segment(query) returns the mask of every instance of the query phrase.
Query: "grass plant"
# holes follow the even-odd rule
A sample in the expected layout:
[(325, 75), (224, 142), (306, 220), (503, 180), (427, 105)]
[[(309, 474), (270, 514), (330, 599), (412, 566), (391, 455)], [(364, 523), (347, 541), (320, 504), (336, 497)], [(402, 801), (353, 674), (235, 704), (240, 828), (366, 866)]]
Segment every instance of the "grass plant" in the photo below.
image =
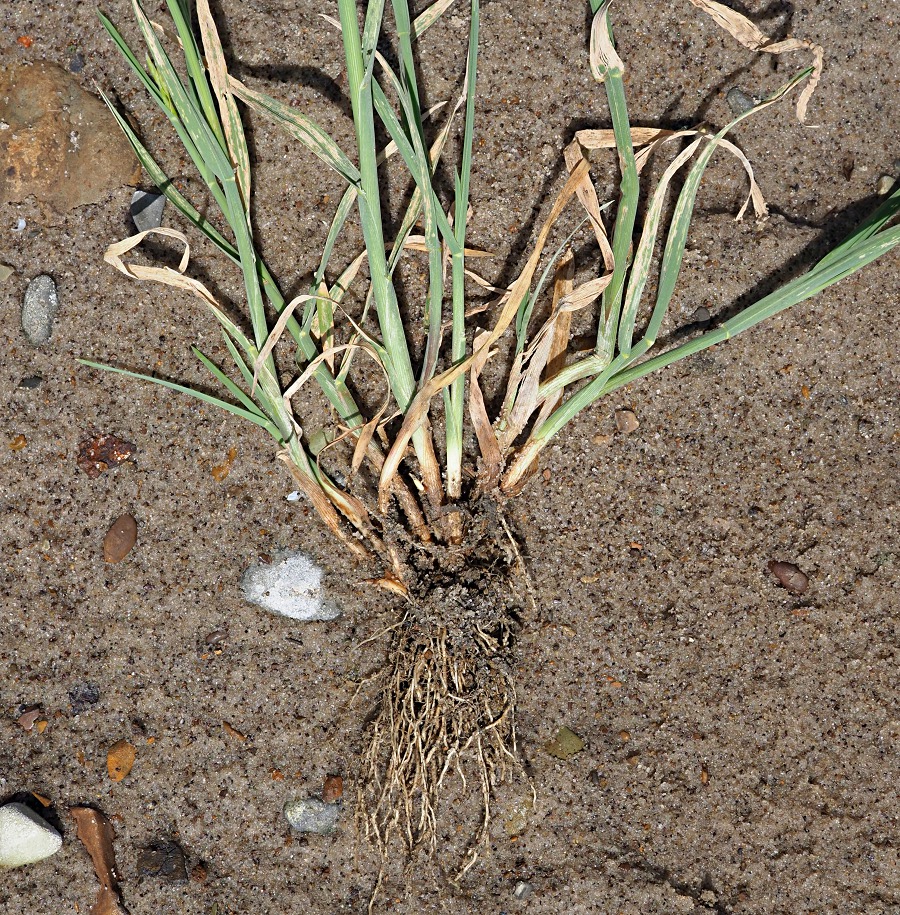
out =
[[(416, 43), (454, 2), (438, 0), (414, 19), (406, 0), (391, 0), (392, 28), (385, 32), (385, 0), (367, 0), (361, 21), (356, 0), (337, 0), (337, 21), (343, 43), (356, 149), (344, 150), (308, 115), (230, 75), (208, 1), (167, 0), (172, 26), (152, 23), (137, 0), (133, 11), (147, 52), (143, 63), (105, 15), (100, 20), (184, 146), (228, 226), (227, 238), (178, 189), (123, 115), (109, 105), (149, 176), (184, 219), (240, 268), (247, 298), (243, 322), (234, 321), (202, 284), (188, 276), (188, 238), (173, 229), (151, 230), (185, 244), (179, 270), (126, 263), (125, 255), (148, 236), (145, 232), (110, 247), (105, 259), (131, 278), (176, 286), (198, 297), (219, 324), (233, 365), (226, 370), (195, 348), (197, 357), (223, 389), (221, 398), (156, 377), (85, 361), (87, 365), (131, 375), (193, 396), (258, 425), (276, 441), (279, 455), (328, 526), (354, 554), (383, 563), (380, 585), (407, 598), (405, 615), (396, 628), (382, 707), (364, 766), (361, 802), (368, 831), (384, 851), (395, 833), (410, 849), (433, 844), (440, 787), (468, 750), (474, 753), (485, 799), (479, 838), (486, 834), (493, 781), (515, 763), (514, 689), (501, 659), (515, 627), (500, 593), (491, 591), (465, 622), (437, 616), (426, 598), (444, 559), (435, 559), (433, 576), (423, 576), (408, 561), (413, 551), (474, 542), (480, 535), (461, 509), (520, 493), (548, 443), (580, 412), (622, 386), (745, 331), (827, 288), (886, 253), (900, 242), (900, 227), (889, 223), (900, 208), (898, 187), (868, 219), (807, 272), (696, 337), (653, 354), (678, 280), (699, 184), (713, 155), (721, 149), (735, 155), (750, 177), (749, 203), (761, 218), (766, 209), (748, 161), (726, 137), (735, 126), (797, 92), (801, 119), (822, 69), (822, 49), (798, 39), (772, 43), (749, 20), (713, 0), (690, 0), (748, 48), (769, 53), (810, 52), (814, 63), (718, 131), (632, 127), (628, 114), (624, 65), (615, 48), (608, 1), (592, 0), (590, 70), (606, 92), (612, 129), (580, 131), (565, 152), (568, 179), (550, 205), (523, 268), (508, 288), (496, 289), (470, 267), (483, 252), (466, 247), (477, 94), (480, 0), (468, 0), (468, 45), (461, 96), (439, 110), (425, 110), (417, 80)], [(304, 293), (287, 302), (258, 250), (252, 218), (253, 169), (238, 103), (278, 124), (346, 184), (311, 283)], [(323, 449), (294, 413), (293, 396), (309, 380), (319, 385), (334, 414), (326, 441), (343, 443), (351, 482), (339, 483), (340, 448)], [(593, 277), (577, 286), (569, 239), (545, 255), (558, 219), (573, 200), (586, 214), (575, 233), (592, 232), (599, 254)], [(420, 327), (411, 327), (398, 302), (395, 271), (404, 257), (425, 257), (428, 281)], [(402, 159), (414, 188), (399, 231), (391, 238), (381, 200), (383, 167), (390, 156)], [(609, 215), (594, 190), (587, 153), (600, 147), (615, 151), (621, 175), (620, 192)], [(506, 338), (513, 342), (500, 415), (490, 419), (480, 376)], [(360, 405), (358, 380), (375, 361), (390, 393), (380, 408), (367, 413)], [(572, 315), (591, 308), (596, 320), (595, 346), (588, 354), (571, 352)], [(361, 228), (366, 250), (346, 264), (333, 264), (337, 242), (352, 218)], [(638, 202), (649, 159), (672, 149), (671, 161), (648, 192), (643, 224), (637, 225)], [(462, 154), (452, 168), (453, 193), (443, 195), (434, 176), (452, 137), (458, 137)], [(488, 330), (475, 330), (472, 293), (491, 292)], [(474, 432), (480, 455), (464, 453), (466, 423)], [(386, 36), (394, 42), (394, 65), (378, 50)], [(282, 385), (278, 365), (296, 367), (295, 380)], [(681, 183), (669, 216), (665, 210), (675, 178)], [(645, 301), (653, 270), (658, 270), (654, 299)], [(375, 146), (379, 128), (391, 139), (382, 151)], [(431, 421), (436, 402), (443, 402), (443, 421)], [(510, 537), (508, 570), (519, 563)]]

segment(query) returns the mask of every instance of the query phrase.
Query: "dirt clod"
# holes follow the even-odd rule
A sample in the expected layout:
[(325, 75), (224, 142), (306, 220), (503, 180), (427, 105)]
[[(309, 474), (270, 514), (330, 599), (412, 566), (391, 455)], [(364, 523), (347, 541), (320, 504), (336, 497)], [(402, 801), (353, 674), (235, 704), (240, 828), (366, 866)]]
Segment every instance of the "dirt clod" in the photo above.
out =
[(106, 433), (93, 435), (79, 442), (76, 460), (76, 464), (89, 478), (94, 479), (109, 468), (117, 466), (127, 461), (133, 456), (137, 449), (133, 443), (124, 440), (113, 434)]

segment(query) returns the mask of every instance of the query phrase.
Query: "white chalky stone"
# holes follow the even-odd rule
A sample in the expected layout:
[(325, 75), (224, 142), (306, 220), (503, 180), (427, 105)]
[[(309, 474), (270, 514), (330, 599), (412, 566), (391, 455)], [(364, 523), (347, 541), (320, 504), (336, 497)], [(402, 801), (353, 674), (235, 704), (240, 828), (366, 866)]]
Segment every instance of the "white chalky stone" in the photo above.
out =
[(340, 610), (324, 600), (321, 589), (322, 571), (309, 557), (298, 551), (283, 554), (271, 563), (253, 566), (246, 571), (242, 580), (242, 589), (246, 599), (271, 612), (300, 621), (330, 621), (340, 616)]
[(0, 808), (0, 868), (14, 868), (42, 860), (56, 853), (62, 845), (62, 839), (58, 832), (39, 816), (22, 803), (11, 803)]

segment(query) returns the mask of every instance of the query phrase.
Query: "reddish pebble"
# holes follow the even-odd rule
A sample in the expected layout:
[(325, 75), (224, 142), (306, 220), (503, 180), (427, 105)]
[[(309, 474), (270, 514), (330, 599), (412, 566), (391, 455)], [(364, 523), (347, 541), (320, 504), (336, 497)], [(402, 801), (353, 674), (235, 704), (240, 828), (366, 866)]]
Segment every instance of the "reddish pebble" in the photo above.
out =
[(326, 803), (335, 803), (341, 799), (343, 792), (343, 780), (341, 776), (334, 775), (330, 775), (325, 778), (322, 794), (322, 800)]
[(137, 525), (133, 516), (126, 514), (119, 517), (110, 528), (103, 541), (103, 552), (105, 563), (117, 563), (124, 559), (136, 543), (137, 535)]
[(808, 586), (808, 576), (804, 573), (794, 564), (780, 561), (769, 561), (768, 566), (769, 570), (778, 580), (781, 585), (788, 590), (798, 594), (804, 593)]

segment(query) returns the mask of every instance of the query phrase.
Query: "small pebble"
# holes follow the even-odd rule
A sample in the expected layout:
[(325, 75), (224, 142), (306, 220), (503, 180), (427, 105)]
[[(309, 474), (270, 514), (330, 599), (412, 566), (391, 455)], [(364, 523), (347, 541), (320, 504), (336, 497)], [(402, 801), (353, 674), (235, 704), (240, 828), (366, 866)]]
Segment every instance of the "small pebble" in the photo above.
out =
[(117, 519), (110, 528), (104, 538), (103, 545), (104, 562), (113, 564), (122, 561), (128, 554), (136, 543), (137, 535), (137, 527), (135, 519), (129, 514), (124, 514)]
[(5, 282), (8, 278), (14, 274), (14, 270), (11, 266), (4, 264), (0, 264), (0, 283)]
[(21, 217), (18, 217), (12, 231), (21, 232), (25, 230), (27, 223), (25, 219)]
[(335, 831), (340, 814), (342, 804), (328, 804), (316, 798), (294, 800), (285, 804), (284, 809), (284, 816), (295, 831), (301, 833), (311, 833), (321, 835), (330, 835)]
[(175, 884), (181, 884), (189, 882), (184, 853), (178, 844), (170, 841), (155, 841), (141, 851), (137, 860), (138, 873), (142, 877), (146, 876), (157, 877), (168, 883)]
[(68, 66), (71, 73), (78, 73), (83, 70), (85, 63), (81, 53), (76, 53), (70, 60)]
[(35, 723), (41, 716), (41, 710), (39, 706), (32, 706), (22, 712), (16, 721), (24, 730), (29, 731), (34, 727)]
[(516, 883), (513, 893), (514, 897), (518, 900), (522, 900), (528, 898), (533, 892), (533, 886), (529, 883), (524, 881), (520, 881)]
[(71, 705), (73, 714), (78, 715), (85, 711), (88, 707), (97, 703), (100, 698), (100, 692), (99, 688), (95, 683), (89, 682), (83, 682), (75, 685), (69, 692), (69, 698)]
[(767, 564), (769, 569), (783, 587), (792, 592), (799, 594), (804, 593), (807, 589), (809, 580), (807, 575), (800, 570), (795, 564), (779, 561), (771, 561)]
[(321, 588), (322, 569), (301, 551), (291, 551), (283, 554), (270, 563), (251, 566), (245, 573), (241, 583), (244, 596), (247, 600), (271, 612), (299, 621), (330, 621), (340, 616), (340, 611), (323, 600)]
[(734, 115), (739, 116), (747, 112), (755, 107), (757, 103), (755, 99), (738, 87), (734, 87), (727, 92), (726, 99)]
[(29, 376), (22, 379), (19, 384), (19, 387), (26, 389), (37, 389), (43, 382), (43, 378), (40, 376)]
[(887, 196), (891, 191), (894, 186), (896, 180), (894, 176), (886, 174), (882, 174), (878, 179), (876, 183), (876, 193), (880, 196)]
[(341, 776), (337, 775), (330, 775), (326, 777), (323, 785), (322, 798), (325, 803), (332, 804), (340, 801), (343, 794), (343, 780)]
[(130, 209), (132, 219), (139, 232), (157, 228), (161, 225), (166, 200), (165, 196), (157, 192), (149, 192), (138, 190), (133, 194)]
[(58, 297), (56, 284), (50, 276), (40, 274), (29, 283), (25, 295), (21, 315), (21, 322), (23, 331), (30, 344), (37, 346), (44, 344), (50, 339), (53, 321), (58, 309)]
[(567, 727), (561, 727), (557, 733), (554, 739), (544, 745), (544, 749), (551, 757), (566, 761), (584, 749), (585, 744), (584, 740)]
[(62, 845), (62, 839), (58, 832), (28, 807), (20, 803), (11, 803), (0, 808), (0, 868), (14, 868), (42, 860), (56, 853)]
[(704, 306), (699, 306), (693, 313), (690, 320), (691, 324), (699, 326), (702, 329), (706, 329), (711, 322), (711, 314), (708, 308)]
[(639, 428), (639, 422), (634, 412), (628, 409), (616, 410), (615, 419), (617, 430), (623, 434), (631, 434)]

